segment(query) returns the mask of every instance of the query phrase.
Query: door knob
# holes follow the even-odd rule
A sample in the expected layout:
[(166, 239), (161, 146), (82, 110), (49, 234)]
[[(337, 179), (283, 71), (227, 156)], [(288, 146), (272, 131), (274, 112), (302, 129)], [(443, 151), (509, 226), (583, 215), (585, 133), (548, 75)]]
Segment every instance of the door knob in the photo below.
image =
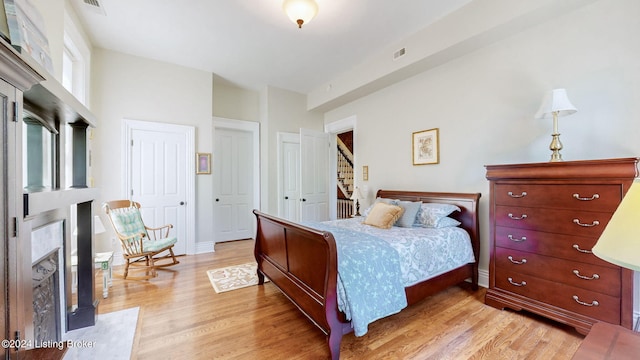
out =
[(285, 196), (284, 199), (287, 200), (290, 198), (287, 196)]
[(218, 202), (221, 200), (218, 198), (216, 198), (215, 201)]
[(184, 201), (180, 201), (179, 205), (183, 205), (186, 203)]
[(305, 202), (308, 201), (304, 198), (302, 198), (301, 201)]

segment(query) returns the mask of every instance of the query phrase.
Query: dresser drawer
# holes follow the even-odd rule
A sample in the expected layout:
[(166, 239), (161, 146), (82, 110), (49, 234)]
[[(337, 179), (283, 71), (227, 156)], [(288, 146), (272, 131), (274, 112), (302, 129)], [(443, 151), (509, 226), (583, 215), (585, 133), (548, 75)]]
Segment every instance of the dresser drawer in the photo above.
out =
[(498, 205), (504, 205), (534, 207), (547, 207), (584, 210), (591, 211), (614, 212), (622, 197), (622, 189), (620, 185), (576, 185), (572, 184), (562, 185), (518, 184), (499, 183), (495, 185), (495, 203)]
[(616, 324), (620, 324), (620, 298), (607, 295), (576, 287), (547, 280), (531, 275), (519, 273), (502, 268), (497, 268), (496, 287), (523, 296), (576, 313), (603, 321)]
[(619, 269), (566, 260), (547, 256), (504, 248), (496, 248), (495, 257), (496, 267), (503, 268), (508, 270), (530, 275), (561, 283), (583, 288), (600, 293), (616, 296), (620, 294), (621, 275)]
[(612, 213), (582, 211), (558, 209), (536, 208), (508, 206), (496, 206), (495, 213), (495, 224), (499, 226), (504, 226), (514, 228), (518, 228), (588, 237), (598, 238), (611, 218)]
[(557, 234), (526, 229), (495, 226), (495, 246), (545, 255), (607, 267), (618, 268), (618, 267), (597, 257), (590, 252), (597, 241), (596, 237), (584, 237), (562, 234)]

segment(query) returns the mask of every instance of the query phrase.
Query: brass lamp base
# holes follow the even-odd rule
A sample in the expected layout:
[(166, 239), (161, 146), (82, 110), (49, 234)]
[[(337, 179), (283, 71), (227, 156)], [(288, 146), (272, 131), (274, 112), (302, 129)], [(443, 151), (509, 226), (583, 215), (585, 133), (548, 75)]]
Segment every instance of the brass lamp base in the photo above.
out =
[(560, 153), (560, 151), (563, 147), (559, 137), (560, 135), (559, 133), (556, 133), (552, 134), (552, 141), (549, 147), (550, 150), (552, 150), (552, 154), (551, 157), (550, 162), (559, 162), (563, 161), (562, 156)]

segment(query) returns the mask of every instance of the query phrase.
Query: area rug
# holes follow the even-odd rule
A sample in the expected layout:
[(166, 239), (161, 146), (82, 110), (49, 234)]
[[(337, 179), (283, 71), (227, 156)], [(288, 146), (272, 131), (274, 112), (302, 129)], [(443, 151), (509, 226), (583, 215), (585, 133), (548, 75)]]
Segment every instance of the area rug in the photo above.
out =
[(70, 341), (73, 345), (69, 347), (63, 359), (68, 360), (101, 359), (125, 360), (131, 358), (131, 354), (134, 342), (139, 312), (139, 307), (135, 307), (119, 311), (103, 314), (99, 314), (95, 325), (88, 327), (70, 331), (63, 335), (64, 342)]
[[(247, 263), (243, 264), (210, 270), (206, 271), (210, 281), (216, 293), (220, 293), (247, 287), (258, 284), (257, 269), (257, 263)], [(264, 281), (268, 281), (266, 277)]]

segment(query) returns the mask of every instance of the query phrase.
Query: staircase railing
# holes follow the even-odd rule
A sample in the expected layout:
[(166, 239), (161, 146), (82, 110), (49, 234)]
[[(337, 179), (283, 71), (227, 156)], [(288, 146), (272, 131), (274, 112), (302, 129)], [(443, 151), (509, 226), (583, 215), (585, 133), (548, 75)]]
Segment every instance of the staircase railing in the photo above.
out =
[(337, 183), (340, 190), (342, 191), (346, 198), (350, 198), (353, 191), (354, 184), (353, 155), (344, 143), (338, 137), (337, 139), (337, 178)]
[(338, 199), (337, 202), (337, 218), (340, 219), (348, 218), (352, 216), (353, 212), (353, 200), (347, 199)]

